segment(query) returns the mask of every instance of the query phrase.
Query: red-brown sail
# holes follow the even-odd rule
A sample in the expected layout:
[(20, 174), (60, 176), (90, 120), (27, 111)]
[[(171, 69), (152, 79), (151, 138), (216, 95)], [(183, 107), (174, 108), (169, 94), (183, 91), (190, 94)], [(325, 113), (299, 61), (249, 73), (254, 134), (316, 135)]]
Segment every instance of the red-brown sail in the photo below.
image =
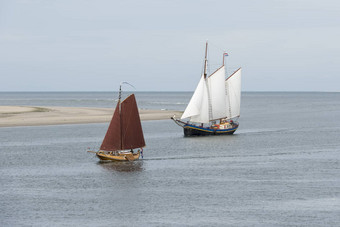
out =
[(121, 127), (120, 107), (120, 101), (118, 101), (116, 108), (104, 139), (100, 148), (102, 150), (109, 151), (113, 151), (122, 150)]
[(135, 97), (134, 94), (132, 94), (124, 100), (121, 104), (121, 112), (122, 134), (122, 149), (124, 150), (137, 148), (144, 147), (145, 143), (142, 128), (138, 110)]

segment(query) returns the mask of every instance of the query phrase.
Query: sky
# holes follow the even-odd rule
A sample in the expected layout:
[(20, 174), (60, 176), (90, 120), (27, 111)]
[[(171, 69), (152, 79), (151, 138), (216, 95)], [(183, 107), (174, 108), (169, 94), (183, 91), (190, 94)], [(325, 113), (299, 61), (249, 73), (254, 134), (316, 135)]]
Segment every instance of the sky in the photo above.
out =
[(242, 91), (313, 91), (340, 92), (340, 4), (337, 0), (190, 0), (25, 0), (0, 0), (0, 91), (117, 91), (121, 81), (127, 81), (135, 86), (137, 91), (193, 91), (200, 78), (203, 66), (205, 42), (209, 44), (209, 69), (212, 73), (222, 62), (223, 50), (229, 54), (226, 61), (228, 75), (242, 66)]

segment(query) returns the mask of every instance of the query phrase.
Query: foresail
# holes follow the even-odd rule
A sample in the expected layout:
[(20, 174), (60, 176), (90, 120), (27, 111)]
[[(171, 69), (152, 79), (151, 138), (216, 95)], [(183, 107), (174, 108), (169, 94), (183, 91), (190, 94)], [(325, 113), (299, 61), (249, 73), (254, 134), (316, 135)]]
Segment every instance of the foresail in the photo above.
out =
[(108, 151), (112, 151), (121, 150), (122, 145), (121, 142), (121, 130), (120, 107), (120, 102), (118, 102), (116, 108), (109, 126), (103, 141), (100, 148), (102, 150)]
[(124, 100), (121, 104), (121, 119), (122, 127), (121, 125), (122, 131), (122, 150), (138, 148), (146, 146), (145, 145), (145, 143), (138, 109), (134, 94), (132, 94)]
[(191, 118), (191, 121), (201, 123), (208, 123), (209, 121), (209, 111), (208, 96), (208, 92), (206, 82), (203, 75), (202, 76), (191, 99), (181, 118), (182, 119), (187, 118)]
[(225, 83), (225, 67), (224, 65), (221, 67), (216, 71), (208, 77), (207, 81), (209, 88), (210, 99), (211, 107), (211, 113), (210, 120), (214, 120), (222, 118), (225, 118), (227, 115), (226, 96)]
[(227, 112), (227, 116), (228, 118), (232, 118), (240, 116), (240, 112), (241, 92), (241, 68), (238, 69), (238, 70), (234, 72), (231, 76), (226, 79), (225, 84), (226, 94)]

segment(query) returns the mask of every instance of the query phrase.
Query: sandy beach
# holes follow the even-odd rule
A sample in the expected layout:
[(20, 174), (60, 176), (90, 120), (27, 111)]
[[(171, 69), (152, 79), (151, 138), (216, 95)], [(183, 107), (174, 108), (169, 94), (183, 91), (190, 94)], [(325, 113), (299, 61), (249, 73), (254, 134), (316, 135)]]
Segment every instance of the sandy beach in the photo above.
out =
[[(111, 108), (98, 108), (76, 107), (56, 107), (34, 106), (0, 106), (0, 127), (25, 126), (51, 125), (66, 124), (94, 123), (109, 122), (112, 116), (114, 110)], [(140, 114), (141, 120), (155, 120), (170, 119), (173, 115), (180, 116), (182, 113), (178, 111), (162, 110), (139, 110)]]

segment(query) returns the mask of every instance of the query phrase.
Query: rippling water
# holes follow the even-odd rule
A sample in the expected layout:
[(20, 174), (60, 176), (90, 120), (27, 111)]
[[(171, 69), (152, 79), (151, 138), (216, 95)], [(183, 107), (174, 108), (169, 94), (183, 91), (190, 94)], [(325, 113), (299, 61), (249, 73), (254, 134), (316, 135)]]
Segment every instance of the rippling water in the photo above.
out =
[[(22, 105), (45, 106), (56, 106), (79, 107), (115, 107), (118, 96), (118, 92), (0, 92), (0, 105)], [(135, 92), (139, 108), (148, 109), (161, 109), (180, 110), (184, 110), (191, 97), (192, 93), (190, 92)], [(123, 91), (122, 94), (123, 99), (132, 93)]]
[[(107, 124), (93, 124), (0, 128), (0, 180), (0, 222), (1, 226), (183, 226), (337, 226), (340, 221), (340, 119), (340, 93), (245, 93), (242, 97), (242, 105), (240, 127), (234, 136), (227, 136), (184, 138), (182, 130), (170, 120), (142, 122), (147, 146), (144, 150), (144, 159), (136, 162), (129, 163), (102, 163), (92, 154), (86, 152), (87, 147), (98, 148), (106, 132)], [(155, 102), (171, 101), (171, 103), (180, 101), (182, 96), (190, 100), (190, 93), (171, 93), (172, 97), (168, 99), (154, 97)], [(160, 107), (169, 109), (172, 104)], [(143, 100), (142, 96), (137, 94), (137, 99)], [(144, 95), (154, 96), (150, 93)]]

